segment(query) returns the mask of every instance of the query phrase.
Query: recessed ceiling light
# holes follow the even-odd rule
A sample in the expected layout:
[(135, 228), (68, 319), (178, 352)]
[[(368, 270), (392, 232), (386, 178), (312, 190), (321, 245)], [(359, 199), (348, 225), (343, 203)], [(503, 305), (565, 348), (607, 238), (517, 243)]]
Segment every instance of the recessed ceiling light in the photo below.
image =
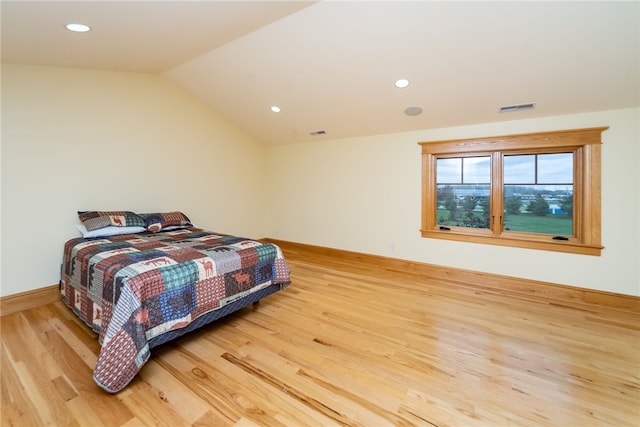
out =
[(399, 79), (395, 81), (395, 86), (398, 88), (405, 88), (409, 86), (409, 80), (405, 79)]
[(66, 29), (73, 32), (87, 32), (91, 29), (88, 25), (76, 23), (70, 23), (65, 26)]
[(275, 113), (279, 113), (281, 111), (280, 107), (274, 105), (270, 107), (270, 110)]

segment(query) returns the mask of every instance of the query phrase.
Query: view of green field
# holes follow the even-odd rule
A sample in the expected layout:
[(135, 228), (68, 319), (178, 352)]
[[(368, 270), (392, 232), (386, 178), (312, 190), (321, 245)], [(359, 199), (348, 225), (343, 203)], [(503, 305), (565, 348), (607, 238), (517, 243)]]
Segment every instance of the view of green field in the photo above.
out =
[(558, 235), (569, 236), (573, 235), (573, 222), (571, 217), (567, 215), (558, 215), (536, 216), (531, 214), (507, 215), (505, 217), (505, 230), (539, 233)]
[[(526, 213), (522, 213), (517, 215), (513, 215), (506, 214), (504, 226), (506, 231), (510, 231), (538, 233), (567, 236), (573, 235), (573, 222), (571, 217), (567, 215), (555, 215), (537, 216)], [(461, 221), (449, 221), (449, 210), (445, 209), (437, 209), (438, 224), (446, 226), (465, 226)], [(478, 217), (482, 217), (482, 213), (477, 211), (473, 214)]]

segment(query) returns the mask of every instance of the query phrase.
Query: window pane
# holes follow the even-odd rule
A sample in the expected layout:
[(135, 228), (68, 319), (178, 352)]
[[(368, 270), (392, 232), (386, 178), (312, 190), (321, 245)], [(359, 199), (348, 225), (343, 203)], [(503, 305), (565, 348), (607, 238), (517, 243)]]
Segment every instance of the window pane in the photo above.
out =
[(542, 154), (538, 155), (538, 184), (573, 184), (573, 153), (558, 153), (556, 154)]
[(452, 184), (457, 183), (462, 183), (462, 158), (444, 158), (440, 159), (437, 159), (437, 183), (450, 183)]
[(503, 166), (504, 166), (503, 175), (505, 184), (535, 184), (535, 155), (510, 155), (504, 157)]
[(436, 213), (437, 221), (440, 226), (450, 226), (489, 229), (490, 207), (489, 197), (490, 191), (490, 185), (463, 184), (459, 185), (451, 185), (439, 184), (437, 187), (437, 200)]
[(573, 236), (573, 185), (506, 185), (504, 196), (504, 228), (505, 232), (511, 231), (548, 234), (556, 236)]
[(468, 184), (490, 184), (490, 157), (486, 156), (484, 157), (471, 157), (463, 158), (463, 183)]
[(478, 228), (489, 228), (490, 206), (489, 200), (491, 175), (490, 170), (491, 164), (489, 156), (446, 158), (437, 159), (437, 203), (436, 210), (438, 225), (443, 226), (452, 226)]
[(504, 167), (504, 184), (573, 184), (573, 153), (557, 153), (555, 154), (521, 155), (508, 155), (504, 157), (503, 165)]

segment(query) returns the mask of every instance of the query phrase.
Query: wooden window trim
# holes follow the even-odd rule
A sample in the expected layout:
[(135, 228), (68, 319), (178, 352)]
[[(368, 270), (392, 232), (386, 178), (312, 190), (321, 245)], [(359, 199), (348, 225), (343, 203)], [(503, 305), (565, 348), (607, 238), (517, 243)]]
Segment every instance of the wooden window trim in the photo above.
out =
[[(422, 196), (421, 233), (422, 237), (534, 249), (599, 256), (603, 248), (601, 241), (601, 135), (608, 127), (591, 128), (453, 140), (428, 142), (419, 142), (422, 149)], [(492, 222), (490, 229), (477, 229), (462, 227), (452, 227), (448, 230), (441, 230), (437, 224), (436, 211), (436, 161), (439, 156), (456, 155), (492, 155), (491, 212), (503, 212), (503, 199), (494, 195), (502, 193), (502, 166), (501, 157), (503, 153), (513, 154), (533, 150), (550, 151), (569, 150), (574, 151), (574, 235), (567, 241), (551, 240), (549, 235), (529, 233), (503, 232), (501, 215), (498, 223)]]

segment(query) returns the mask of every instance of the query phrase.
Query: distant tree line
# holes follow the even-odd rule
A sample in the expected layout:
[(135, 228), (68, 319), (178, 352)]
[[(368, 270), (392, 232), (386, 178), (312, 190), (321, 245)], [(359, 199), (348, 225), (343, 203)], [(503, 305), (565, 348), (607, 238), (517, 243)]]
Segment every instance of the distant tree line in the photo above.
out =
[[(536, 216), (546, 216), (549, 212), (549, 203), (539, 194), (530, 202), (525, 209), (525, 211)], [(521, 213), (521, 208), (523, 204), (522, 200), (518, 197), (512, 196), (505, 199), (505, 210), (507, 214), (517, 215)], [(568, 216), (572, 216), (573, 212), (573, 195), (568, 195), (560, 201), (560, 209)]]

